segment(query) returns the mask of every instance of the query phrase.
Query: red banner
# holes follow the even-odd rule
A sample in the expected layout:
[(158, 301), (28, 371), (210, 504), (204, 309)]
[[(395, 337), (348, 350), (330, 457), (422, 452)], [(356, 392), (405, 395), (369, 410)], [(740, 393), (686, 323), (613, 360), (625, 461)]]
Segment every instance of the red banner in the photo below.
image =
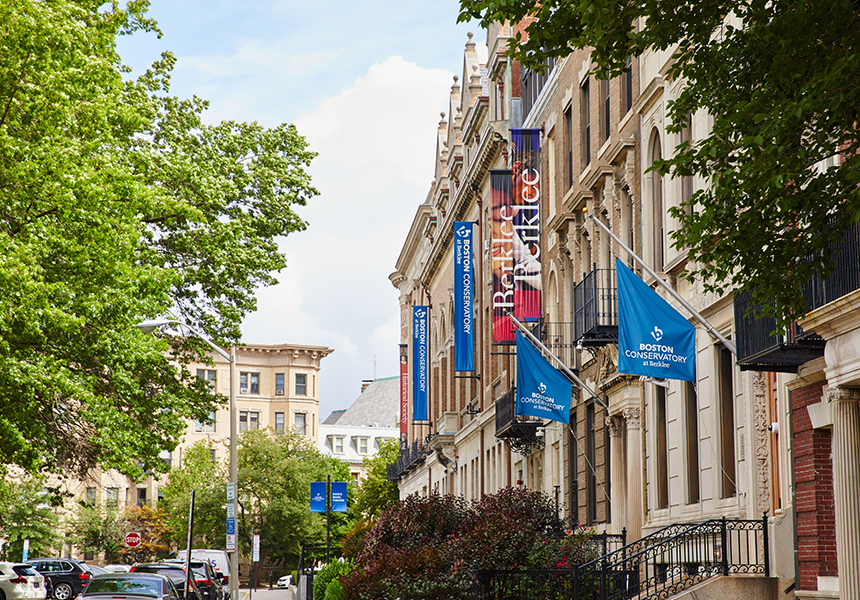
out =
[(408, 358), (408, 345), (402, 343), (400, 346), (400, 443), (402, 449), (408, 444), (408, 419), (409, 397)]
[(493, 339), (495, 344), (512, 344), (515, 340), (515, 332), (513, 323), (507, 315), (514, 312), (514, 291), (515, 287), (514, 276), (514, 210), (511, 204), (512, 175), (510, 170), (491, 170), (491, 254)]
[(540, 204), (540, 129), (512, 129), (512, 195), (514, 236), (512, 245), (514, 260), (514, 316), (520, 321), (535, 321), (541, 318), (541, 295), (542, 291), (540, 249), (541, 223)]

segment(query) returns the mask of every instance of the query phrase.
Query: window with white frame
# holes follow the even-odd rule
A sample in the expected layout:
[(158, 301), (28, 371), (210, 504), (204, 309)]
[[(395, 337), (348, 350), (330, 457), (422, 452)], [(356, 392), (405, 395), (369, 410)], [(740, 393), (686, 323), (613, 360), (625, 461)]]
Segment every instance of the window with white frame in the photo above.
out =
[(307, 415), (304, 413), (296, 413), (294, 416), (294, 428), (296, 432), (300, 435), (307, 435)]
[(285, 416), (283, 412), (275, 412), (275, 430), (276, 434), (283, 434), (285, 425)]
[(332, 452), (335, 454), (344, 454), (344, 437), (335, 435), (330, 437), (330, 441)]
[(356, 437), (356, 452), (361, 455), (364, 455), (368, 454), (368, 437)]
[(255, 411), (239, 411), (239, 431), (240, 433), (249, 429), (259, 429), (259, 412)]
[(260, 372), (240, 372), (240, 393), (245, 394), (260, 394)]
[(216, 432), (216, 410), (211, 410), (208, 417), (205, 421), (195, 420), (195, 432)]
[(307, 374), (301, 373), (297, 373), (295, 376), (295, 392), (297, 396), (307, 396)]
[(217, 371), (213, 369), (197, 369), (196, 372), (197, 378), (208, 382), (210, 389), (214, 391), (216, 389), (217, 377)]

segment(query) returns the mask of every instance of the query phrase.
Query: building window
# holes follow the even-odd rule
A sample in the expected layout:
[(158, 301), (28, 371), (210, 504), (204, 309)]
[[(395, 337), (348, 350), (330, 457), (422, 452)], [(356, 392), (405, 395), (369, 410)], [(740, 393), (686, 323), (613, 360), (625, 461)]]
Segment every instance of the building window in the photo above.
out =
[(587, 77), (581, 88), (581, 140), (582, 162), (582, 168), (585, 169), (590, 163), (591, 154), (590, 139), (590, 99), (589, 80)]
[(684, 382), (686, 411), (685, 409), (686, 425), (687, 463), (688, 495), (688, 504), (694, 504), (700, 501), (699, 451), (698, 409), (696, 388), (694, 382)]
[(147, 488), (137, 488), (137, 505), (142, 506), (147, 504)]
[[(681, 177), (681, 200), (684, 213), (689, 216), (692, 212), (692, 206), (690, 203), (693, 193), (693, 180), (692, 176), (685, 175)], [(692, 144), (692, 114), (686, 114), (680, 133), (680, 143)]]
[(285, 394), (285, 373), (276, 373), (275, 378), (275, 394), (280, 396)]
[[(663, 183), (662, 176), (655, 170), (650, 173), (651, 177), (651, 191), (653, 210), (653, 268), (658, 271), (662, 271), (664, 266), (664, 219), (663, 196)], [(659, 135), (655, 135), (651, 149), (650, 161), (652, 165), (663, 157)]]
[(284, 412), (275, 412), (275, 430), (276, 434), (283, 434), (284, 432), (285, 423)]
[(621, 77), (622, 109), (622, 116), (627, 114), (632, 109), (633, 103), (633, 83), (632, 62), (632, 58), (628, 58), (625, 70)]
[(259, 384), (260, 380), (260, 374), (256, 372), (240, 372), (240, 393), (247, 394), (259, 394), (260, 392)]
[(666, 402), (666, 388), (654, 385), (655, 394), (656, 416), (655, 420), (656, 440), (656, 509), (668, 508), (669, 502), (668, 472), (669, 466), (667, 428), (668, 430), (668, 418)]
[(306, 414), (302, 413), (296, 413), (294, 416), (294, 426), (295, 432), (302, 436), (307, 434), (307, 422)]
[(295, 380), (296, 396), (307, 396), (307, 374), (300, 373), (295, 375)]
[(732, 353), (724, 346), (718, 345), (719, 405), (722, 484), (722, 498), (729, 498), (735, 496), (736, 490), (735, 433), (734, 416), (734, 396), (733, 385), (734, 363)]
[(114, 508), (118, 506), (118, 487), (109, 487), (105, 489), (105, 500), (106, 506)]
[(215, 432), (216, 430), (215, 426), (216, 418), (216, 414), (215, 410), (211, 410), (208, 417), (205, 421), (195, 420), (195, 432)]
[(344, 450), (344, 436), (331, 436), (331, 442), (332, 452), (335, 454), (343, 454)]
[(587, 469), (586, 482), (586, 507), (587, 521), (589, 525), (593, 524), (597, 522), (597, 486), (596, 463), (596, 443), (595, 420), (595, 406), (593, 402), (586, 406), (586, 447), (585, 449)]
[(569, 106), (564, 112), (564, 159), (565, 163), (564, 168), (566, 189), (573, 187), (573, 151), (574, 143), (572, 110)]
[(249, 429), (259, 429), (259, 412), (253, 411), (239, 411), (239, 433), (243, 432)]
[(368, 452), (368, 438), (364, 437), (357, 437), (356, 440), (356, 450), (358, 454), (362, 455), (366, 455)]
[(216, 451), (214, 448), (210, 448), (209, 453), (210, 451), (210, 455), (211, 463), (214, 465), (216, 462)]
[(599, 99), (600, 121), (600, 143), (602, 144), (609, 139), (610, 133), (611, 116), (610, 109), (610, 87), (609, 72), (607, 71), (604, 75), (608, 78), (599, 80)]
[(171, 469), (172, 463), (171, 452), (168, 450), (164, 450), (160, 452), (159, 457), (169, 471), (170, 467)]
[(87, 487), (86, 490), (85, 501), (89, 506), (94, 506), (96, 502), (96, 487)]
[(196, 369), (197, 378), (205, 381), (209, 383), (210, 389), (214, 391), (216, 389), (217, 377), (217, 371), (213, 369)]

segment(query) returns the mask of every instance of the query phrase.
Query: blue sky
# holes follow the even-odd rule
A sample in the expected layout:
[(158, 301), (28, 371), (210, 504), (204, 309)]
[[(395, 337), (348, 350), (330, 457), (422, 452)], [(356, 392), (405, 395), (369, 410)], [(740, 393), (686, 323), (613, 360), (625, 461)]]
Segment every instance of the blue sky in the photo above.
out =
[(280, 285), (258, 291), (258, 310), (243, 323), (243, 341), (250, 343), (293, 343), (327, 345), (336, 351), (322, 362), (320, 419), (336, 409), (347, 407), (358, 395), (362, 379), (395, 376), (398, 368), (399, 318), (398, 294), (388, 280), (416, 210), (425, 197), (433, 175), (436, 127), (447, 104), (453, 74), (461, 75), (467, 31), (474, 31), (476, 43), (486, 39), (475, 24), (457, 24), (457, 0), (427, 2), (361, 1), (298, 2), (294, 0), (152, 0), (149, 15), (158, 21), (163, 37), (139, 34), (122, 40), (118, 50), (137, 74), (168, 49), (179, 59), (171, 81), (171, 93), (181, 97), (199, 96), (211, 101), (206, 120), (257, 121), (268, 126), (294, 122), (319, 155), (309, 170), (321, 195), (299, 211), (310, 227), (281, 241), (289, 266), (279, 274)]

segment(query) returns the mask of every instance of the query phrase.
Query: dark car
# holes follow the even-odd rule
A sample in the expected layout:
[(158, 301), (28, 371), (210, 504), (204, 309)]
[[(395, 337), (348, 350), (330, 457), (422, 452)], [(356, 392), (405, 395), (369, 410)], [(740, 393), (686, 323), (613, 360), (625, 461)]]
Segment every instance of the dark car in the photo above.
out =
[[(225, 594), (222, 582), (224, 576), (216, 571), (210, 562), (203, 560), (198, 560), (192, 559), (190, 562), (191, 569), (195, 576), (195, 582), (199, 590), (201, 596), (201, 600), (225, 600)], [(166, 564), (177, 565), (184, 568), (186, 562), (179, 559), (171, 559), (163, 561)]]
[(170, 579), (162, 575), (147, 573), (108, 573), (94, 576), (79, 600), (179, 600), (179, 593), (175, 586)]
[(39, 558), (26, 561), (35, 567), (37, 571), (50, 581), (53, 590), (52, 597), (56, 600), (70, 600), (80, 594), (85, 588), (88, 582), (93, 575), (88, 566), (80, 561), (64, 558)]
[[(182, 565), (158, 562), (156, 563), (142, 563), (136, 564), (131, 568), (131, 573), (151, 573), (166, 576), (175, 586), (181, 599), (185, 599), (186, 579), (186, 573)], [(196, 584), (196, 577), (193, 576), (187, 579), (190, 586), (190, 594), (187, 600), (203, 600)]]

